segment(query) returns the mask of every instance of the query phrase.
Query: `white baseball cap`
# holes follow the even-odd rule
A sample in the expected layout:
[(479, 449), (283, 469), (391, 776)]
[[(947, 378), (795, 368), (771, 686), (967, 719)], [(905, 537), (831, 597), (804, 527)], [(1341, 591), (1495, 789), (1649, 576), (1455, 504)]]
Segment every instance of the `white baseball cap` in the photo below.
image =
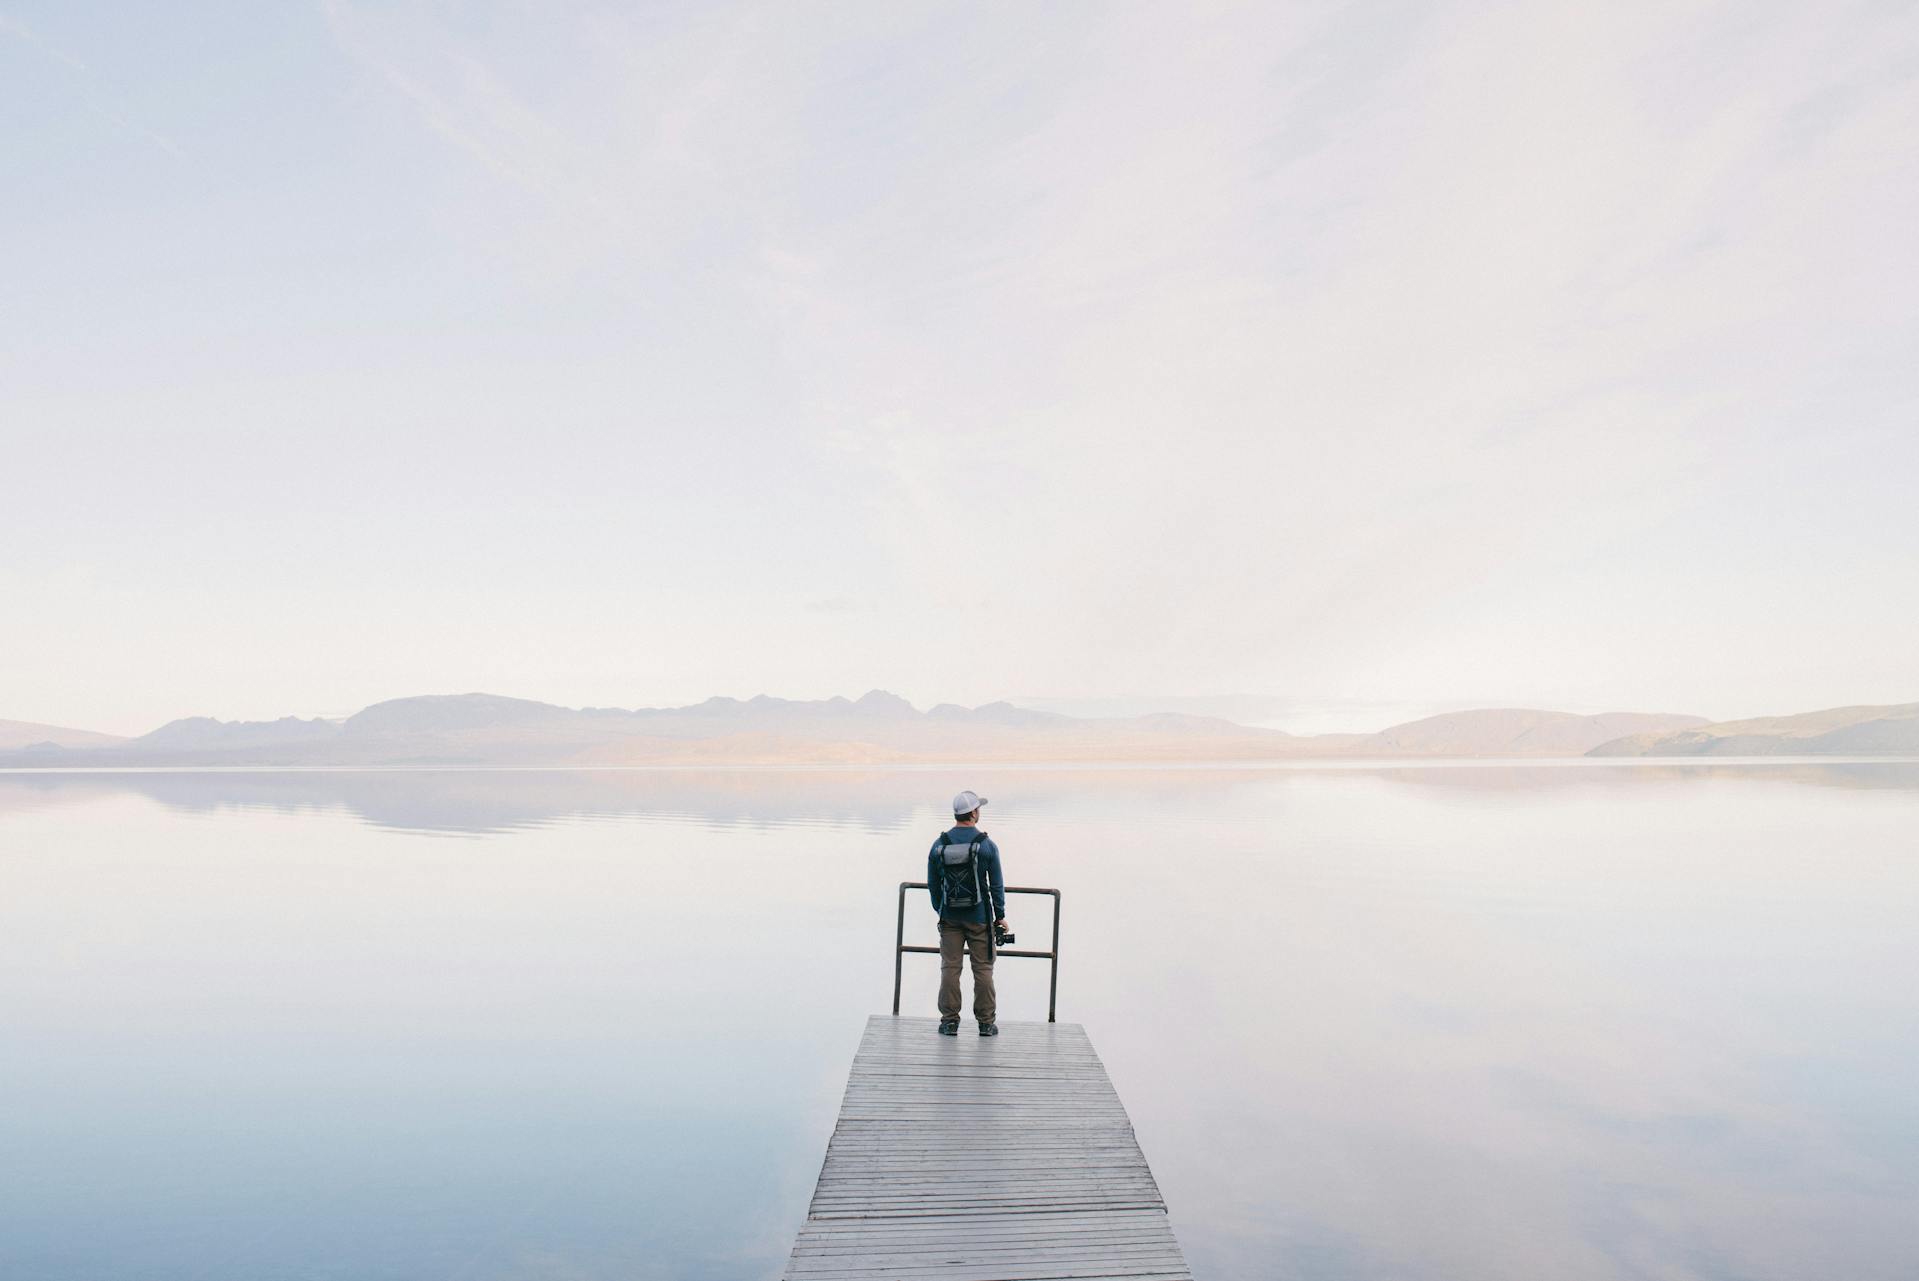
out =
[(953, 799), (953, 811), (955, 815), (970, 813), (987, 804), (988, 799), (970, 790), (959, 792)]

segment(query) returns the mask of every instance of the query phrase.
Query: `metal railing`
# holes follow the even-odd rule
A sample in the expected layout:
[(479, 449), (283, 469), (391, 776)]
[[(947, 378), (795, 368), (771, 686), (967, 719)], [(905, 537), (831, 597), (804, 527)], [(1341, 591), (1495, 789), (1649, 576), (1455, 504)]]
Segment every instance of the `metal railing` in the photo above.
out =
[[(1005, 894), (1049, 895), (1053, 900), (1053, 918), (1050, 950), (1043, 951), (994, 947), (995, 956), (1047, 959), (1051, 963), (1048, 1004), (1048, 1022), (1055, 1022), (1057, 984), (1060, 907), (1060, 890), (1053, 888), (1005, 887)], [(930, 888), (926, 882), (903, 882), (899, 885), (896, 927), (895, 975), (892, 1009), (893, 1016), (899, 1015), (904, 955), (909, 952), (939, 954), (939, 947), (905, 944), (904, 939), (904, 913), (907, 890)]]

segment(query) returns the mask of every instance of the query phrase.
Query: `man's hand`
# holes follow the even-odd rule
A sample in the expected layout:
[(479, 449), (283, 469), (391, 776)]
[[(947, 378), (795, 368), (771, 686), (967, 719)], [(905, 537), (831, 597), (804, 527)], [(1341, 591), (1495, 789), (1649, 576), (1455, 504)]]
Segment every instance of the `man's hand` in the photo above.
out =
[(1001, 929), (1005, 928), (1007, 923), (1005, 917), (1000, 917), (995, 921), (996, 926)]

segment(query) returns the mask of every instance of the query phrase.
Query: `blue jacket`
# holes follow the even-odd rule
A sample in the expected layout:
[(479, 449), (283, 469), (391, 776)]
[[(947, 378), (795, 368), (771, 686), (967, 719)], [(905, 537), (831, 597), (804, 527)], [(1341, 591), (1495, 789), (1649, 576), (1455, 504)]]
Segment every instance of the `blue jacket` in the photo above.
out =
[(943, 860), (937, 839), (929, 851), (926, 877), (933, 906), (943, 919), (982, 924), (1005, 917), (1005, 895), (999, 851), (995, 843), (976, 827), (955, 826), (945, 835), (956, 841), (969, 842), (985, 837), (978, 855), (979, 869), (990, 887), (990, 899), (994, 909), (993, 916), (986, 915), (986, 903), (982, 902), (971, 908), (948, 909), (944, 907), (942, 878)]

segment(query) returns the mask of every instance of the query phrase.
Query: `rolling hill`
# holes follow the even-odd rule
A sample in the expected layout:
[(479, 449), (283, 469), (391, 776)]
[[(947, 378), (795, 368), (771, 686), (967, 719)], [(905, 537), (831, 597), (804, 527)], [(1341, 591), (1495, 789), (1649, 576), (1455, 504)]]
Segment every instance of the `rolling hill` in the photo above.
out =
[(1863, 705), (1834, 708), (1794, 715), (1705, 724), (1672, 732), (1639, 732), (1594, 747), (1588, 755), (1604, 757), (1636, 756), (1919, 755), (1919, 702), (1899, 705)]
[(110, 747), (129, 741), (120, 736), (24, 721), (0, 720), (0, 752), (49, 750), (53, 749)]

